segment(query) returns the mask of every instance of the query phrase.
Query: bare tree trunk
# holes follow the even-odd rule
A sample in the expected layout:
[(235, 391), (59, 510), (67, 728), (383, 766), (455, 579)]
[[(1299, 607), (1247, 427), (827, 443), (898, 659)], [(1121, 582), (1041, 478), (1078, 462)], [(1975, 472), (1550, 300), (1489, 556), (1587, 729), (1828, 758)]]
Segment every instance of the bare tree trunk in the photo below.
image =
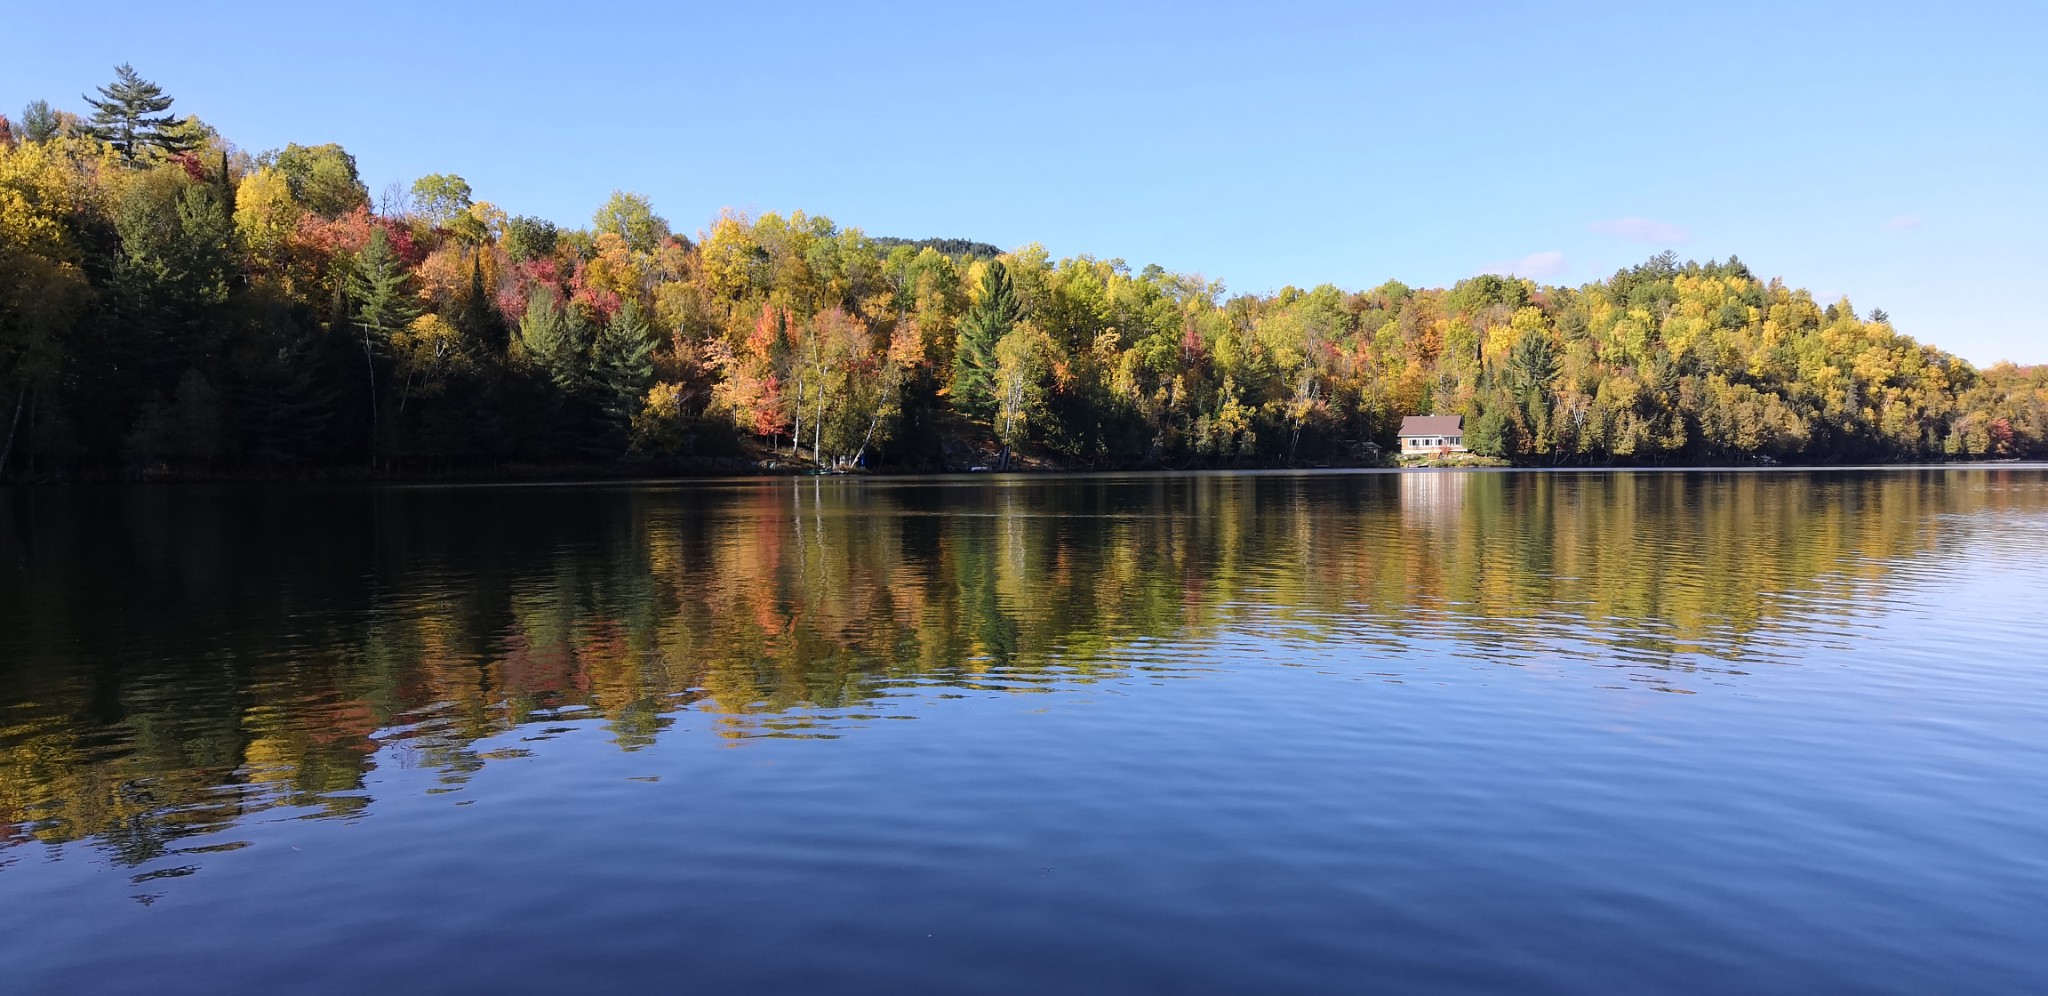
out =
[(865, 452), (870, 444), (882, 418), (882, 413), (878, 410), (873, 417), (853, 458), (853, 464), (859, 467), (864, 459)]
[(821, 364), (814, 372), (817, 391), (817, 400), (813, 418), (813, 461), (820, 469), (824, 467), (822, 459), (822, 429), (827, 402), (827, 387), (830, 376), (829, 369)]
[(802, 378), (798, 378), (795, 384), (796, 392), (796, 398), (792, 408), (792, 440), (790, 456), (793, 461), (797, 456), (803, 432), (804, 390)]
[(4, 445), (0, 445), (0, 477), (4, 475), (9, 462), (24, 403), (27, 393), (27, 384), (25, 378), (23, 385), (17, 396), (17, 401)]

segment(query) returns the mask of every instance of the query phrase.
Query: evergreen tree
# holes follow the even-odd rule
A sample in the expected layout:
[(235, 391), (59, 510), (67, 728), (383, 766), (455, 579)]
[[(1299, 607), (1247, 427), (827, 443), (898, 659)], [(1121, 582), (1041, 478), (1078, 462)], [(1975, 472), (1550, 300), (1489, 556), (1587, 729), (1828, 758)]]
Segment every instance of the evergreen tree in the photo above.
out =
[(1553, 403), (1552, 385), (1557, 375), (1557, 362), (1553, 346), (1547, 334), (1539, 331), (1531, 331), (1523, 335), (1511, 348), (1507, 363), (1508, 384), (1521, 410), (1521, 425), (1527, 434), (1528, 452), (1537, 452), (1552, 443), (1550, 422)]
[(231, 170), (228, 154), (224, 149), (220, 154), (212, 181), (215, 197), (231, 224), (235, 214), (237, 202), (236, 180)]
[(1511, 457), (1515, 455), (1514, 433), (1512, 424), (1505, 414), (1506, 406), (1495, 399), (1475, 418), (1464, 429), (1464, 443), (1472, 452), (1491, 457)]
[(114, 268), (114, 285), (122, 312), (121, 333), (131, 365), (161, 373), (197, 362), (217, 309), (227, 302), (234, 265), (231, 218), (217, 199), (214, 186), (191, 183), (180, 170), (156, 170), (137, 178), (124, 197), (114, 219), (122, 247)]
[(351, 320), (361, 334), (371, 409), (371, 460), (375, 462), (378, 415), (376, 387), (376, 356), (388, 348), (394, 334), (408, 325), (418, 313), (417, 306), (405, 287), (408, 276), (384, 229), (376, 226), (348, 278), (348, 292), (357, 304)]
[(508, 346), (508, 332), (486, 288), (481, 268), (481, 249), (472, 252), (469, 287), (456, 317), (457, 326), (470, 341), (483, 345), (492, 355), (502, 355)]
[(520, 345), (526, 358), (548, 376), (557, 387), (567, 390), (577, 385), (582, 377), (579, 343), (574, 321), (552, 288), (542, 287), (531, 295), (519, 328)]
[(601, 331), (592, 347), (593, 370), (601, 396), (600, 402), (609, 422), (624, 428), (629, 423), (654, 379), (653, 354), (655, 345), (653, 331), (636, 303), (628, 302)]
[(257, 343), (240, 365), (239, 427), (249, 455), (255, 462), (276, 466), (299, 462), (318, 454), (332, 417), (337, 393), (330, 385), (339, 379), (330, 372), (318, 348), (318, 336), (302, 331), (282, 303), (271, 302), (257, 329)]
[(122, 153), (124, 160), (133, 161), (142, 147), (156, 147), (167, 153), (187, 151), (191, 138), (178, 127), (184, 122), (176, 116), (164, 113), (174, 102), (157, 84), (140, 78), (129, 64), (116, 67), (117, 79), (111, 84), (97, 89), (104, 99), (84, 98), (95, 110), (86, 132), (93, 137), (111, 144)]
[(978, 416), (987, 416), (995, 410), (998, 361), (995, 346), (1019, 319), (1022, 314), (1008, 270), (1000, 260), (989, 260), (984, 269), (974, 303), (960, 318), (951, 392), (956, 404)]

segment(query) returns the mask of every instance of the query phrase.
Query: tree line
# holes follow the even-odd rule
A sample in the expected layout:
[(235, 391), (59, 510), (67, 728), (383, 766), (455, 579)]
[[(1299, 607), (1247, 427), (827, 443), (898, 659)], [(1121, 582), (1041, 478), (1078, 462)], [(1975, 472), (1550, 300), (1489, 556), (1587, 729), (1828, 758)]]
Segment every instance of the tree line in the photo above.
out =
[(347, 150), (330, 143), (246, 153), (197, 118), (175, 116), (164, 91), (124, 65), (80, 115), (33, 101), (15, 122), (0, 116), (0, 475), (18, 479), (356, 471), (388, 474), (539, 467), (801, 464), (939, 469), (1022, 456), (1060, 466), (1298, 465), (1370, 459), (1406, 414), (1464, 414), (1474, 450), (1526, 464), (1914, 460), (2048, 455), (2048, 367), (1976, 366), (1897, 332), (1888, 318), (1761, 278), (1740, 261), (1681, 262), (1670, 252), (1578, 288), (1486, 275), (1443, 288), (1286, 288), (1274, 294), (1227, 294), (1221, 282), (1086, 255), (1056, 260), (1036, 244), (1005, 253), (971, 240), (878, 238), (808, 214), (722, 215), (694, 238), (675, 231), (642, 195), (616, 191), (581, 229), (505, 212), (447, 173), (370, 194)]

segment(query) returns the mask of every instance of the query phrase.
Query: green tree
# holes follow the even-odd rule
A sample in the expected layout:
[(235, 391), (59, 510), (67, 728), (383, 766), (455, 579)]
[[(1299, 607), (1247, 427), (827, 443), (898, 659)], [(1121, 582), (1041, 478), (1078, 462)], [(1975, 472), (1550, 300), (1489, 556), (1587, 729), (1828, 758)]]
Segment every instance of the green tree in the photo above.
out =
[(990, 417), (997, 407), (997, 379), (1001, 363), (996, 346), (1023, 315), (1008, 269), (1000, 259), (982, 263), (982, 273), (972, 303), (959, 320), (951, 389), (956, 404), (978, 417)]
[(519, 328), (519, 340), (521, 351), (528, 361), (547, 374), (550, 381), (559, 389), (571, 390), (580, 382), (582, 375), (582, 359), (577, 324), (552, 288), (542, 287), (529, 297)]
[(529, 216), (515, 216), (507, 221), (502, 242), (503, 249), (514, 262), (521, 262), (548, 257), (554, 252), (559, 235), (556, 225), (548, 220)]
[(460, 302), (460, 308), (455, 317), (457, 326), (471, 341), (481, 344), (494, 354), (502, 354), (508, 346), (508, 330), (487, 288), (482, 269), (482, 250), (472, 250), (471, 255), (471, 273), (468, 287)]
[(628, 302), (599, 332), (592, 346), (592, 370), (601, 395), (600, 404), (608, 420), (622, 431), (638, 411), (654, 379), (653, 355), (655, 347), (653, 330), (636, 303)]
[(114, 266), (114, 283), (121, 321), (114, 324), (107, 357), (123, 370), (140, 374), (160, 385), (179, 370), (204, 364), (213, 344), (222, 307), (227, 304), (236, 261), (232, 249), (233, 224), (213, 185), (193, 182), (181, 168), (168, 166), (143, 173), (129, 185), (113, 219), (122, 248)]
[(34, 143), (41, 143), (55, 139), (61, 131), (61, 117), (45, 100), (38, 99), (29, 102), (24, 108), (18, 131), (19, 140)]
[(433, 174), (419, 178), (413, 183), (410, 190), (414, 208), (434, 227), (446, 227), (459, 216), (467, 212), (473, 203), (471, 187), (461, 176), (450, 174)]
[(650, 252), (669, 236), (670, 230), (666, 220), (653, 212), (650, 201), (644, 195), (615, 190), (594, 215), (592, 225), (593, 234), (611, 233), (618, 235), (633, 251)]
[(330, 143), (316, 146), (302, 146), (292, 142), (283, 149), (268, 153), (258, 161), (277, 170), (285, 179), (294, 201), (316, 214), (333, 219), (368, 205), (368, 190), (361, 181), (354, 157), (337, 144)]
[(393, 337), (417, 316), (418, 309), (406, 286), (409, 278), (384, 229), (380, 226), (374, 228), (348, 279), (348, 292), (356, 304), (351, 321), (360, 334), (366, 369), (371, 411), (370, 456), (374, 467), (377, 451), (378, 414), (376, 358), (390, 349)]
[(1475, 418), (1471, 420), (1464, 433), (1465, 444), (1472, 452), (1491, 457), (1511, 457), (1514, 453), (1514, 427), (1502, 406), (1490, 405)]
[(181, 118), (165, 113), (174, 102), (156, 83), (142, 79), (129, 64), (115, 67), (117, 78), (110, 84), (97, 89), (103, 99), (83, 98), (95, 109), (86, 131), (89, 135), (114, 146), (126, 161), (133, 161), (143, 149), (153, 147), (168, 153), (186, 151), (190, 146), (190, 136), (179, 129)]
[(257, 304), (263, 313), (253, 329), (249, 347), (238, 363), (237, 426), (247, 454), (261, 464), (286, 465), (317, 457), (328, 434), (338, 398), (336, 369), (327, 363), (318, 329), (300, 329), (286, 300), (274, 298)]
[(1553, 398), (1552, 386), (1557, 374), (1557, 363), (1549, 335), (1541, 330), (1529, 330), (1511, 346), (1507, 364), (1507, 381), (1521, 410), (1521, 423), (1527, 433), (1528, 451), (1537, 453), (1552, 446), (1551, 417)]

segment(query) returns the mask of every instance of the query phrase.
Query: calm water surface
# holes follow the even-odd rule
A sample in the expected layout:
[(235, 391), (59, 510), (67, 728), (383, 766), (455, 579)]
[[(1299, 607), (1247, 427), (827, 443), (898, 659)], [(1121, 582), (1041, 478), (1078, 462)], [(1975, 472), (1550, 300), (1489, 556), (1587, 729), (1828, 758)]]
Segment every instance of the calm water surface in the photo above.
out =
[(1426, 473), (353, 490), (29, 490), (0, 499), (0, 989), (40, 992), (897, 991), (2048, 992), (2048, 470), (2006, 468), (1822, 473)]

